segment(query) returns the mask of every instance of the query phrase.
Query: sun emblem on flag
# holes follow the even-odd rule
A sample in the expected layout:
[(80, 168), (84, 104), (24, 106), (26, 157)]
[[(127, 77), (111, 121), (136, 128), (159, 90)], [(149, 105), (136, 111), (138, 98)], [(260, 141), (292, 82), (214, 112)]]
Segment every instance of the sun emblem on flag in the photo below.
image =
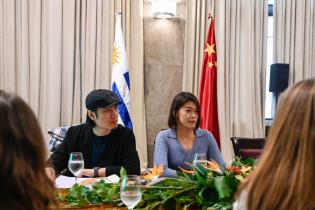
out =
[(120, 55), (121, 52), (119, 50), (119, 46), (118, 48), (115, 42), (114, 45), (112, 55), (112, 64), (114, 65), (118, 63), (118, 59), (121, 58)]

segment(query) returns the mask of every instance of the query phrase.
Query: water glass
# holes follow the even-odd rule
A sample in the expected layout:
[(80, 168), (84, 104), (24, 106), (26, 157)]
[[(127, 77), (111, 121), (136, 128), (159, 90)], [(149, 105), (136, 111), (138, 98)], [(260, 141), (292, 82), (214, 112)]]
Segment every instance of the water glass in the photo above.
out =
[(206, 153), (195, 153), (193, 161), (193, 166), (196, 167), (198, 166), (196, 165), (199, 165), (206, 166), (207, 162), (207, 157)]
[(68, 167), (70, 171), (74, 174), (75, 178), (75, 183), (77, 183), (77, 178), (81, 171), (84, 167), (84, 161), (83, 156), (81, 152), (71, 152), (70, 155), (68, 163)]
[(133, 175), (127, 175), (123, 177), (122, 176), (122, 180), (120, 192), (120, 196), (123, 203), (127, 206), (129, 210), (132, 210), (140, 201), (142, 196), (140, 178), (139, 180), (139, 176)]

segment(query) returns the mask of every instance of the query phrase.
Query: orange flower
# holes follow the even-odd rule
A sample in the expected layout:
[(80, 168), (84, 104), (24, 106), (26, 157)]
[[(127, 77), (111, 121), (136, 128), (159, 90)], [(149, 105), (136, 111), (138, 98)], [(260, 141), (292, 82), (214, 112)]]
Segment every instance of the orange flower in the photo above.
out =
[(178, 167), (182, 172), (190, 174), (193, 174), (195, 172), (192, 170), (187, 170), (179, 166)]
[(162, 166), (161, 164), (158, 168), (155, 164), (154, 167), (153, 167), (151, 172), (147, 171), (146, 171), (144, 175), (143, 174), (144, 179), (149, 180), (154, 180), (156, 179), (163, 174), (164, 168), (163, 164)]
[(223, 173), (221, 169), (220, 168), (220, 167), (217, 162), (211, 159), (210, 161), (207, 161), (208, 168), (207, 166), (206, 168), (220, 175), (224, 174)]
[(219, 169), (220, 168), (217, 162), (213, 160), (209, 160), (211, 161), (207, 161), (209, 167), (208, 168), (208, 169), (213, 170)]
[(234, 171), (236, 174), (240, 175), (241, 173), (241, 171), (238, 167), (234, 166), (230, 166), (227, 170), (230, 172)]

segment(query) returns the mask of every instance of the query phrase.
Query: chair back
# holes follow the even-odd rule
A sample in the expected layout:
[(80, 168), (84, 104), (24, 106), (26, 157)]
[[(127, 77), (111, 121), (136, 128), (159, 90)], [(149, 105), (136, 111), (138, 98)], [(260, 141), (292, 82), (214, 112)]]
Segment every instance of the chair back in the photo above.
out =
[(50, 152), (54, 152), (57, 147), (61, 144), (66, 134), (66, 133), (70, 126), (65, 126), (63, 127), (59, 127), (51, 129), (49, 129), (48, 133), (50, 136), (48, 146), (48, 148)]
[(233, 143), (233, 148), (235, 156), (244, 157), (242, 158), (251, 157), (258, 158), (262, 152), (263, 149), (265, 144), (265, 138), (253, 138), (235, 137), (231, 137), (232, 145)]

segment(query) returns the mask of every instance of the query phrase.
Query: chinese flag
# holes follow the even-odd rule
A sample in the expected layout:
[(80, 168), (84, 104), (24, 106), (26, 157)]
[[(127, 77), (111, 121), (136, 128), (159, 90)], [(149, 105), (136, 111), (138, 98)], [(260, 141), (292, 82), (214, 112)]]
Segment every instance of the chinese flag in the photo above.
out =
[(214, 136), (220, 149), (220, 144), (219, 125), (218, 120), (217, 97), (217, 60), (215, 39), (214, 24), (214, 20), (212, 19), (208, 32), (207, 39), (205, 46), (203, 63), (202, 70), (200, 92), (201, 120), (201, 128), (210, 131)]

